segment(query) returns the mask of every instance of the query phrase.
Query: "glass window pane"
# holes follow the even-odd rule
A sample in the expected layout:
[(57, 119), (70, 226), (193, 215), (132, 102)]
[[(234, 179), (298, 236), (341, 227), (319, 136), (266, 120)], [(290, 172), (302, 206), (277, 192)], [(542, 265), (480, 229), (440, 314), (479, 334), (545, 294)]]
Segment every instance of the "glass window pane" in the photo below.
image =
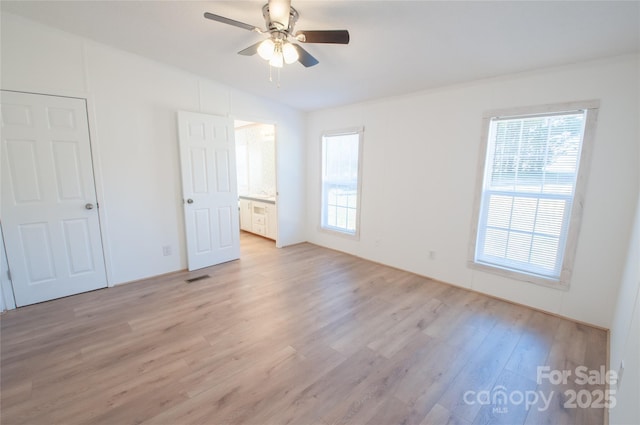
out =
[(336, 222), (335, 226), (340, 228), (347, 229), (346, 222), (347, 224), (347, 209), (345, 208), (337, 207), (336, 210)]
[(558, 279), (560, 275), (564, 245), (569, 226), (570, 212), (576, 185), (586, 117), (586, 111), (523, 117), (500, 117), (491, 120), (488, 140), (485, 177), (483, 184), (477, 240), (482, 242), (476, 249), (475, 260), (513, 270)]
[(359, 166), (360, 132), (344, 134), (324, 136), (322, 144), (322, 160), (323, 192), (322, 219), (321, 226), (326, 228), (356, 235), (358, 186)]
[(357, 189), (352, 189), (349, 194), (348, 197), (348, 207), (354, 209), (356, 209), (357, 205)]
[(539, 202), (536, 221), (535, 232), (552, 236), (559, 236), (561, 233), (563, 222), (564, 222), (565, 208), (566, 201), (557, 199), (541, 199)]
[(531, 263), (535, 264), (543, 268), (547, 269), (551, 272), (555, 272), (557, 253), (558, 255), (558, 238), (539, 236), (534, 236), (531, 251)]
[(528, 234), (524, 234), (520, 233), (510, 232), (507, 245), (507, 253), (506, 258), (523, 262), (528, 262), (529, 258), (529, 254), (531, 245), (532, 236)]
[(516, 198), (514, 199), (511, 223), (511, 229), (529, 232), (533, 232), (536, 215), (538, 201), (534, 198)]
[(347, 228), (352, 231), (355, 231), (356, 227), (356, 210), (351, 208), (347, 210)]
[(510, 223), (513, 201), (513, 197), (510, 196), (490, 195), (487, 223), (487, 226), (504, 228), (508, 228)]
[(497, 257), (504, 258), (506, 254), (507, 241), (508, 237), (508, 232), (503, 230), (491, 229), (487, 229), (485, 237), (484, 250), (484, 254)]

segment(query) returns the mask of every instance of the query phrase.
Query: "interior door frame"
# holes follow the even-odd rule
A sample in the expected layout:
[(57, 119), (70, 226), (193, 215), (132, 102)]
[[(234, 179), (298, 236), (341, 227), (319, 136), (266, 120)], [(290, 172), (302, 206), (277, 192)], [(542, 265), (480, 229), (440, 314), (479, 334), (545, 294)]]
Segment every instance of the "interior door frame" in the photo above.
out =
[[(279, 165), (278, 156), (278, 125), (277, 121), (247, 116), (240, 116), (230, 115), (230, 119), (234, 121), (245, 121), (259, 124), (274, 125), (274, 152), (275, 172), (276, 194), (276, 206), (277, 207), (279, 198), (279, 170), (278, 163)], [(277, 248), (282, 248), (281, 244), (279, 243), (280, 225), (280, 210), (276, 207), (276, 213), (277, 228), (275, 244)], [(235, 130), (235, 124), (234, 126), (234, 132)]]
[[(96, 199), (99, 206), (98, 211), (98, 220), (101, 237), (101, 242), (107, 282), (107, 287), (114, 287), (114, 282), (112, 276), (112, 261), (107, 229), (108, 229), (106, 209), (107, 205), (103, 196), (104, 181), (101, 166), (101, 159), (99, 147), (97, 128), (97, 118), (94, 97), (91, 93), (63, 90), (57, 90), (53, 92), (46, 90), (32, 90), (16, 88), (7, 88), (1, 87), (1, 91), (15, 92), (19, 93), (49, 96), (81, 99), (85, 101), (89, 135), (89, 142), (96, 195)], [(13, 292), (12, 283), (10, 279), (2, 279), (0, 283), (6, 309), (11, 310), (16, 308), (15, 298)], [(0, 254), (5, 257), (2, 261), (6, 261), (6, 253), (3, 240), (2, 239), (3, 246)]]
[(0, 226), (0, 294), (2, 298), (2, 302), (0, 304), (0, 310), (12, 310), (16, 308), (15, 297), (13, 292), (13, 288), (9, 273), (8, 259), (6, 253), (3, 234), (1, 224)]

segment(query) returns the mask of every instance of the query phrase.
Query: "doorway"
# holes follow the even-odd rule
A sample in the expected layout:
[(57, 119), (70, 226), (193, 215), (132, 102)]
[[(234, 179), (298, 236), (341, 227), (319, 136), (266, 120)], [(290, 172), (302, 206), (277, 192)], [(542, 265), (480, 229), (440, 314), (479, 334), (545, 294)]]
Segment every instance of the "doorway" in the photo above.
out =
[(236, 160), (239, 206), (240, 230), (274, 240), (277, 244), (278, 227), (276, 167), (276, 125), (258, 122), (237, 120), (234, 123), (235, 130)]

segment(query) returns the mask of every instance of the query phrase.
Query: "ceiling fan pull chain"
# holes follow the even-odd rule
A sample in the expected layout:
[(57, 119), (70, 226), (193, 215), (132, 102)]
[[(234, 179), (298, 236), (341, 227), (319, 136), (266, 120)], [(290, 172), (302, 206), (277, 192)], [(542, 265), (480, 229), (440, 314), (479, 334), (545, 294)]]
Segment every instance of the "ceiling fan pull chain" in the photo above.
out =
[[(280, 88), (280, 68), (277, 68), (276, 66), (276, 71), (277, 75), (276, 76), (276, 80), (277, 88)], [(274, 67), (269, 64), (269, 82), (273, 83), (273, 71)]]

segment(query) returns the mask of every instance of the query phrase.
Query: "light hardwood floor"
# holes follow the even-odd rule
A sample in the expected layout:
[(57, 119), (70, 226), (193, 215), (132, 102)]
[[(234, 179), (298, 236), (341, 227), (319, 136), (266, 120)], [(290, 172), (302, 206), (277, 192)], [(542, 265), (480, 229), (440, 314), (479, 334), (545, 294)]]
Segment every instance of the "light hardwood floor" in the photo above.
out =
[[(327, 424), (543, 424), (603, 424), (603, 408), (565, 408), (566, 390), (600, 391), (603, 385), (577, 386), (572, 375), (566, 385), (536, 384), (538, 366), (548, 365), (550, 369), (573, 370), (581, 364), (592, 370), (606, 364), (606, 332), (306, 243), (279, 250), (268, 240), (243, 233), (241, 260), (191, 273), (185, 272), (66, 298), (7, 312), (1, 316), (1, 424)], [(470, 391), (504, 392), (513, 404), (481, 405)], [(518, 394), (532, 398), (534, 393), (553, 397), (546, 411), (541, 400), (527, 411)], [(186, 284), (185, 279), (207, 274), (211, 277)]]

